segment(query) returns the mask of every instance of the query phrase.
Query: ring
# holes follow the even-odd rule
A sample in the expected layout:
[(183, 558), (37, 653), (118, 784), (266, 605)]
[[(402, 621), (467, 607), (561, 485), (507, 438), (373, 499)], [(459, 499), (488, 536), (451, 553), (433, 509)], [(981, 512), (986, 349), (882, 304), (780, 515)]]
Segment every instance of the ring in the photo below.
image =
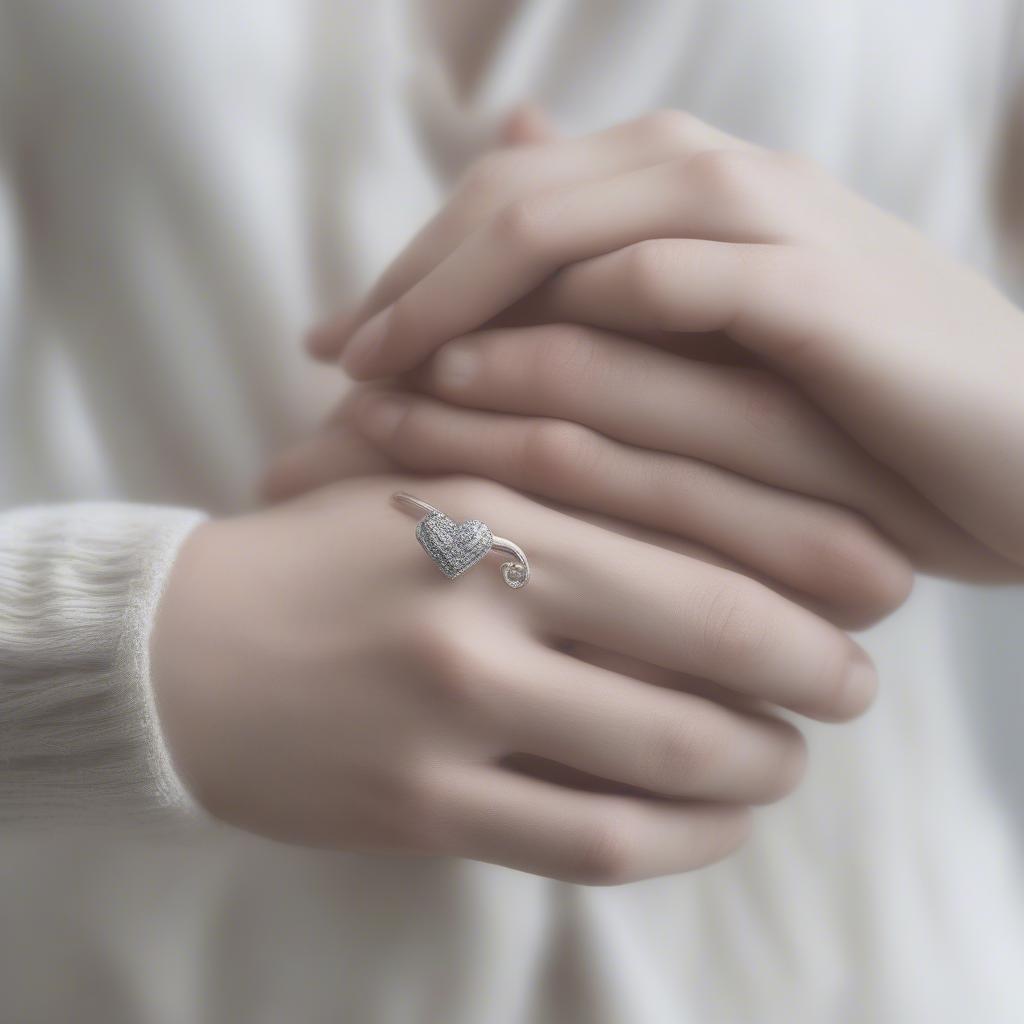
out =
[(517, 589), (524, 587), (530, 579), (530, 568), (526, 555), (519, 546), (503, 538), (494, 536), (488, 527), (480, 520), (472, 519), (459, 524), (433, 506), (405, 492), (398, 492), (391, 496), (392, 503), (401, 510), (421, 516), (416, 528), (416, 537), (421, 546), (434, 562), (449, 579), (455, 579), (477, 564), (493, 549), (511, 555), (514, 560), (503, 563), (500, 568), (503, 580), (510, 588)]

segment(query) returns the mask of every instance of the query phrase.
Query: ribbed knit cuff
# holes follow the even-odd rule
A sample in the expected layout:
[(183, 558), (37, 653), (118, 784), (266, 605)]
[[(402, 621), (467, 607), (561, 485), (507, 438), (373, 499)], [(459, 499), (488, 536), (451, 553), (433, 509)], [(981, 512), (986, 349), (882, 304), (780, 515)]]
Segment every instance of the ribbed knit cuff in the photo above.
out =
[(79, 504), (23, 508), (0, 514), (0, 822), (7, 824), (203, 816), (174, 772), (160, 732), (149, 679), (148, 643), (156, 606), (180, 544), (204, 516), (194, 510), (125, 504)]

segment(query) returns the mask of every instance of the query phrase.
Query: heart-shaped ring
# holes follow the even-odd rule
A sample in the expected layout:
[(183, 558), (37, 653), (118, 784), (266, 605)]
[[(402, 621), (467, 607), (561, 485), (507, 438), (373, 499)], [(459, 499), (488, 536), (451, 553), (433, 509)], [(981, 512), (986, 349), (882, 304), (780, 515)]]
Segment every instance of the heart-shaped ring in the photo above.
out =
[(392, 503), (404, 510), (411, 510), (423, 516), (416, 528), (416, 537), (422, 547), (449, 580), (459, 577), (478, 563), (493, 549), (511, 554), (515, 560), (503, 563), (500, 571), (504, 581), (511, 589), (519, 589), (526, 585), (530, 577), (529, 563), (523, 550), (505, 538), (495, 537), (487, 526), (479, 520), (471, 519), (459, 524), (433, 506), (404, 492), (392, 494)]

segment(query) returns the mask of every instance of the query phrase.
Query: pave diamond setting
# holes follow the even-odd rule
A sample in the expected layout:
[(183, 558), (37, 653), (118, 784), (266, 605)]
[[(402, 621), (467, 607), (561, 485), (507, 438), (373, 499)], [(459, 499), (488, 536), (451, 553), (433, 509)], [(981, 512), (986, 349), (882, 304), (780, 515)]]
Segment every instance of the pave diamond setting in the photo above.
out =
[(416, 537), (422, 548), (449, 579), (455, 579), (477, 564), (492, 550), (512, 555), (513, 560), (503, 563), (500, 570), (503, 581), (510, 589), (519, 589), (527, 585), (531, 576), (530, 565), (523, 549), (511, 541), (494, 535), (484, 523), (475, 519), (459, 524), (428, 503), (405, 492), (397, 492), (391, 496), (392, 504), (404, 511), (411, 511), (421, 518), (416, 528)]
[[(444, 574), (450, 579), (457, 578), (482, 560), (492, 550), (493, 536), (489, 528), (481, 521), (473, 519), (459, 524), (441, 512), (435, 511), (427, 514), (416, 526), (416, 537), (422, 547)], [(521, 586), (522, 583), (514, 584), (505, 578), (509, 586)]]

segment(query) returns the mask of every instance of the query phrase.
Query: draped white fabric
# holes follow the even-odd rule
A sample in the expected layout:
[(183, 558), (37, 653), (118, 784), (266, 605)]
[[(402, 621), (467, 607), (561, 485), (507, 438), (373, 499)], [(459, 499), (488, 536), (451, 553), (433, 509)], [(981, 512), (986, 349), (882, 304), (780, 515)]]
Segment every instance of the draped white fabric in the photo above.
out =
[[(809, 153), (847, 182), (1011, 285), (996, 216), (1013, 205), (1012, 117), (1024, 56), (1020, 6), (1005, 0), (786, 0), (754, 4), (733, 0), (489, 0), (494, 28), (460, 51), (432, 2), (124, 0), (6, 0), (0, 8), (0, 506), (95, 499), (233, 510), (251, 503), (253, 480), (271, 453), (313, 427), (344, 386), (334, 372), (308, 364), (297, 343), (303, 326), (358, 293), (441, 199), (447, 179), (489, 139), (496, 114), (526, 95), (543, 101), (568, 131), (584, 131), (658, 107), (674, 105), (764, 144)], [(753, 842), (739, 855), (707, 871), (612, 889), (572, 887), (472, 862), (373, 857), (294, 850), (216, 828), (171, 839), (0, 834), (0, 1019), (18, 1021), (443, 1022), (447, 1024), (746, 1022), (1024, 1021), (1024, 916), (1007, 799), (1023, 764), (1013, 736), (1021, 726), (1024, 596), (923, 581), (906, 608), (865, 638), (882, 670), (882, 695), (868, 717), (853, 725), (811, 727), (812, 767), (800, 792), (761, 815)], [(452, 67), (450, 53), (468, 53), (483, 64)]]

